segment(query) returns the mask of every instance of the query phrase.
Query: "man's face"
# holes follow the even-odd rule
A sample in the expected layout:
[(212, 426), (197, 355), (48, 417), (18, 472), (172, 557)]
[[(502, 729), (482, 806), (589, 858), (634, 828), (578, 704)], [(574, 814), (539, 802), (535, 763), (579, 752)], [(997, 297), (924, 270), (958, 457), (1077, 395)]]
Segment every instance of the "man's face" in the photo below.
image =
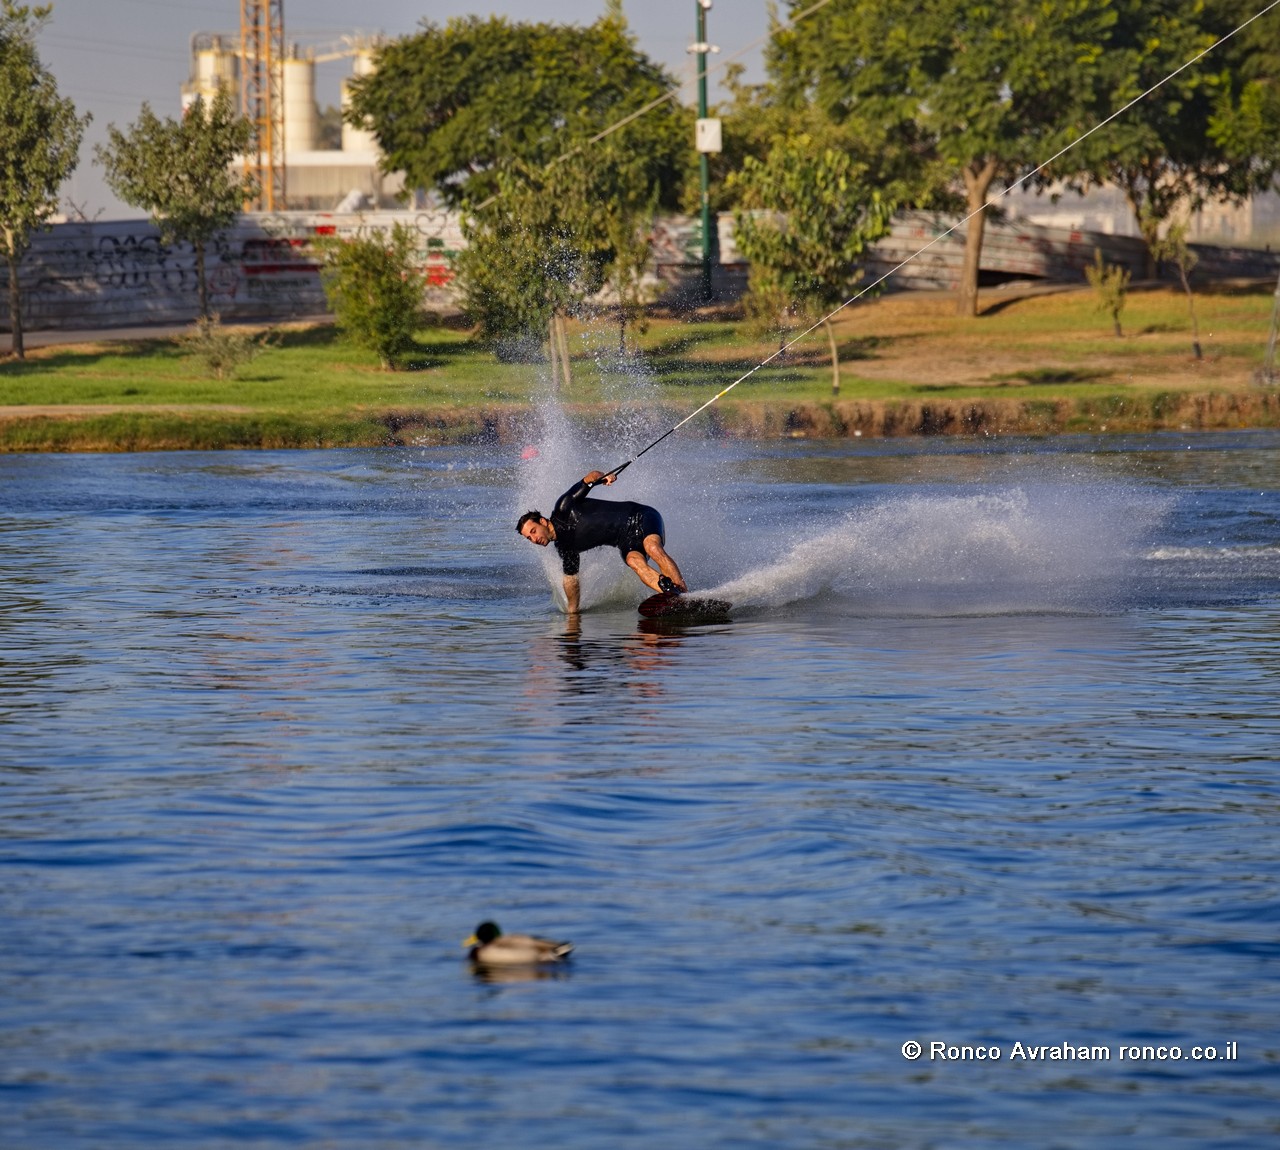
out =
[(521, 530), (521, 534), (531, 542), (544, 547), (548, 545), (552, 538), (550, 533), (548, 523), (544, 520), (527, 520)]

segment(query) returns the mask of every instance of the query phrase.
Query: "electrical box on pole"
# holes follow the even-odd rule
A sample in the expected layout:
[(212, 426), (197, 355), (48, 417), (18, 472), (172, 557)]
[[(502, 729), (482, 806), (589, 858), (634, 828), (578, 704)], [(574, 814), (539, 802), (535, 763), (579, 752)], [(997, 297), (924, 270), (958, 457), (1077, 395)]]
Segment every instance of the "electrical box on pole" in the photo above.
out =
[(722, 151), (722, 131), (720, 118), (701, 118), (696, 121), (695, 143), (698, 153), (718, 153)]

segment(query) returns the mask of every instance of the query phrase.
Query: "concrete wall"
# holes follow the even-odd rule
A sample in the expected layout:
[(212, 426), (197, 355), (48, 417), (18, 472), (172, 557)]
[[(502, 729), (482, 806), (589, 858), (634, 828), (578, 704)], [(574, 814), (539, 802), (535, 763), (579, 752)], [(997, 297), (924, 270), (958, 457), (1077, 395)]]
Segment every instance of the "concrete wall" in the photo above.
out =
[[(1085, 265), (1093, 262), (1095, 248), (1100, 249), (1107, 262), (1128, 267), (1135, 278), (1141, 277), (1144, 248), (1140, 240), (1075, 230), (1045, 228), (1014, 221), (1006, 224), (988, 223), (984, 234), (981, 278), (984, 283), (1030, 280), (1083, 282)], [(874, 279), (917, 252), (926, 249), (894, 275), (898, 287), (956, 290), (962, 273), (966, 229), (963, 225), (951, 232), (956, 222), (953, 217), (911, 212), (896, 217), (891, 235), (877, 244), (869, 269)]]
[[(1114, 185), (1093, 188), (1083, 196), (1055, 184), (1045, 195), (1028, 188), (1016, 188), (1002, 197), (1001, 204), (1011, 215), (1044, 227), (1091, 230), (1110, 235), (1139, 236), (1135, 213), (1122, 191)], [(1280, 246), (1280, 191), (1267, 190), (1240, 201), (1210, 200), (1186, 218), (1189, 239), (1194, 242), (1225, 247), (1241, 246), (1255, 248)]]
[[(21, 274), (25, 321), (30, 330), (88, 328), (188, 322), (198, 314), (198, 288), (194, 251), (187, 245), (165, 246), (149, 221), (125, 221), (59, 224), (36, 237), (23, 262)], [(356, 236), (387, 230), (398, 220), (415, 229), (429, 292), (438, 306), (450, 300), (451, 258), (463, 240), (456, 219), (443, 213), (398, 211), (344, 214), (300, 213), (243, 216), (206, 253), (206, 275), (212, 308), (225, 320), (278, 320), (327, 312), (312, 240), (327, 235)], [(8, 322), (7, 284), (0, 285), (0, 315)]]
[[(1003, 223), (988, 223), (984, 237), (980, 281), (987, 285), (1020, 280), (1085, 283), (1085, 271), (1100, 250), (1106, 262), (1126, 267), (1135, 281), (1145, 276), (1146, 246), (1137, 237), (1070, 228), (1044, 227), (1017, 218)], [(905, 212), (895, 218), (891, 234), (876, 245), (868, 265), (868, 279), (878, 278), (917, 252), (922, 253), (894, 274), (887, 287), (952, 290), (958, 286), (963, 262), (965, 227), (945, 235), (955, 222), (954, 218), (925, 213)], [(1192, 244), (1198, 262), (1194, 275), (1201, 280), (1275, 277), (1280, 271), (1280, 254), (1259, 250)]]
[[(63, 223), (37, 236), (23, 263), (22, 278), (26, 323), (29, 329), (88, 329), (154, 323), (187, 323), (197, 315), (198, 297), (194, 253), (187, 245), (165, 246), (148, 221)], [(364, 213), (295, 212), (242, 217), (207, 254), (207, 276), (212, 307), (226, 320), (275, 321), (327, 312), (312, 241), (319, 236), (357, 236), (388, 230), (397, 220), (414, 229), (427, 287), (428, 306), (441, 311), (456, 307), (451, 258), (466, 244), (456, 215), (440, 211), (384, 211)], [(982, 276), (987, 284), (1014, 279), (1080, 282), (1098, 247), (1109, 262), (1127, 265), (1136, 278), (1142, 275), (1143, 249), (1138, 239), (1073, 229), (1046, 228), (1016, 221), (986, 228)], [(953, 289), (958, 282), (963, 254), (963, 230), (943, 236), (952, 219), (922, 213), (904, 213), (895, 219), (891, 235), (877, 245), (868, 264), (868, 279), (876, 278), (920, 252), (891, 277), (889, 288)], [(654, 296), (672, 302), (692, 298), (700, 279), (701, 231), (695, 219), (676, 217), (656, 221), (649, 283)], [(1280, 255), (1268, 252), (1197, 246), (1202, 277), (1275, 276), (1280, 268)], [(734, 243), (732, 218), (722, 215), (718, 228), (720, 251), (714, 284), (723, 298), (735, 298), (745, 287), (748, 269)], [(0, 287), (0, 326), (8, 322), (7, 280)]]

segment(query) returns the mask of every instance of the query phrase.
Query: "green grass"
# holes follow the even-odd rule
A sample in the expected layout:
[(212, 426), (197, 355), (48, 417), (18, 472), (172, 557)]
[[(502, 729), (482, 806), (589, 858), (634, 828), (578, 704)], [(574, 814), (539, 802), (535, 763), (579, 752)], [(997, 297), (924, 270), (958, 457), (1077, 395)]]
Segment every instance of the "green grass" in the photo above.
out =
[[(760, 337), (732, 320), (654, 318), (627, 357), (618, 356), (616, 328), (606, 324), (572, 327), (573, 385), (560, 399), (585, 415), (633, 394), (677, 413), (687, 412), (742, 376), (751, 373), (715, 409), (723, 425), (759, 429), (826, 426), (811, 413), (827, 411), (836, 434), (850, 426), (839, 405), (919, 406), (1004, 403), (1005, 419), (1079, 418), (1177, 419), (1194, 394), (1260, 396), (1251, 379), (1265, 348), (1274, 288), (1263, 284), (1197, 295), (1204, 360), (1193, 360), (1185, 296), (1171, 288), (1133, 291), (1122, 319), (1126, 336), (1117, 340), (1086, 290), (1013, 298), (987, 292), (980, 318), (958, 318), (945, 297), (916, 293), (885, 297), (841, 312), (835, 328), (842, 361), (841, 395), (833, 398), (826, 338), (817, 331), (778, 356), (779, 335)], [(373, 355), (346, 344), (332, 326), (287, 329), (231, 381), (209, 380), (178, 340), (156, 339), (37, 350), (26, 361), (0, 360), (0, 407), (64, 409), (55, 413), (11, 411), (0, 422), (0, 450), (45, 450), (363, 445), (416, 438), (443, 440), (489, 435), (549, 388), (546, 364), (503, 364), (465, 332), (444, 327), (421, 332), (394, 372), (380, 371)], [(1233, 418), (1271, 419), (1266, 403), (1251, 417), (1238, 402)], [(647, 383), (642, 393), (633, 382), (638, 373)]]

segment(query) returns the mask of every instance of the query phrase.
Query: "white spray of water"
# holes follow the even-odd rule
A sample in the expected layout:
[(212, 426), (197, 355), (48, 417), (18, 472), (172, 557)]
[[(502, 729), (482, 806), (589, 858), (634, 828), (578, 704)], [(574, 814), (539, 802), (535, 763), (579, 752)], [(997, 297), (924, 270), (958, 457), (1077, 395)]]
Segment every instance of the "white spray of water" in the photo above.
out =
[(821, 598), (825, 608), (866, 613), (944, 614), (1106, 610), (1122, 599), (1127, 573), (1141, 557), (1143, 541), (1168, 511), (1169, 500), (1148, 491), (1087, 482), (1082, 485), (1025, 485), (952, 494), (917, 493), (891, 497), (842, 515), (839, 520), (801, 539), (780, 557), (729, 580), (711, 592), (743, 607), (778, 607)]
[[(1016, 482), (941, 492), (934, 488), (884, 498), (817, 522), (784, 509), (769, 516), (750, 503), (734, 506), (733, 485), (726, 483), (726, 451), (710, 440), (688, 451), (689, 428), (680, 447), (665, 445), (590, 498), (632, 500), (656, 506), (666, 521), (668, 547), (693, 590), (729, 599), (739, 610), (774, 609), (820, 599), (824, 610), (874, 614), (946, 614), (1108, 610), (1123, 601), (1124, 588), (1153, 531), (1170, 510), (1169, 497), (1087, 474), (1064, 477), (1046, 460), (1044, 482), (1025, 472)], [(521, 467), (512, 520), (529, 508), (548, 516), (557, 497), (592, 469), (606, 470), (633, 456), (636, 447), (666, 430), (656, 384), (639, 359), (602, 348), (607, 338), (595, 332), (597, 362), (610, 408), (607, 417), (586, 422), (572, 420), (544, 377)], [(625, 609), (649, 594), (612, 549), (600, 548), (582, 555), (582, 607)], [(551, 547), (540, 555), (551, 597), (562, 607), (560, 558)], [(850, 487), (850, 502), (860, 499), (859, 489)]]
[[(524, 446), (512, 522), (526, 510), (537, 510), (548, 517), (557, 498), (592, 469), (606, 471), (630, 459), (636, 449), (667, 429), (658, 388), (641, 359), (606, 346), (610, 334), (605, 330), (584, 336), (595, 356), (608, 412), (603, 418), (582, 422), (571, 419), (545, 374), (534, 402), (536, 416)], [(655, 453), (641, 465), (625, 470), (613, 486), (596, 488), (589, 498), (637, 501), (658, 508), (666, 527), (666, 546), (692, 587), (724, 574), (723, 564), (714, 565), (730, 548), (731, 518), (723, 504), (723, 483), (717, 481), (717, 455), (692, 459), (682, 451), (679, 468), (671, 466), (671, 453)], [(598, 548), (581, 556), (582, 608), (632, 607), (649, 593), (613, 549)], [(542, 552), (542, 565), (553, 600), (563, 608), (561, 562), (552, 546)]]

